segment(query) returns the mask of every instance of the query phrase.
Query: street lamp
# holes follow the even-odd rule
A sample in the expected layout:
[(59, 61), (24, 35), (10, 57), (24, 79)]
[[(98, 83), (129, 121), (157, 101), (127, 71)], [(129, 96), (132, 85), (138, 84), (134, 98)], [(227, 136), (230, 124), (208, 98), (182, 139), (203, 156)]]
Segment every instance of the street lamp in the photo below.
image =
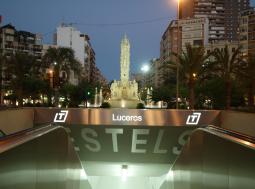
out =
[(179, 44), (180, 46), (179, 41), (179, 27), (180, 11), (180, 1), (182, 0), (177, 0), (177, 61), (176, 65), (177, 63), (176, 76), (176, 109), (179, 109), (179, 102), (178, 104), (179, 98), (179, 56), (178, 58), (179, 54)]
[(49, 71), (50, 87), (53, 88), (53, 76), (54, 72), (51, 68)]
[(89, 107), (88, 106), (88, 100), (91, 93), (90, 92), (89, 90), (86, 94), (85, 99), (85, 108)]
[(143, 84), (144, 86), (142, 87), (145, 87), (146, 81), (146, 75), (150, 70), (150, 66), (148, 64), (144, 64), (143, 66), (142, 64), (141, 70), (143, 74)]
[(144, 64), (141, 68), (141, 70), (143, 73), (147, 73), (150, 69), (149, 65), (148, 64)]
[(141, 70), (143, 74), (142, 87), (140, 87), (145, 89), (145, 91), (142, 91), (141, 99), (143, 95), (146, 95), (145, 99), (147, 104), (148, 99), (147, 98), (147, 92), (146, 94), (147, 86), (146, 88), (147, 83), (147, 79), (146, 75), (150, 70), (150, 65), (146, 64), (144, 64), (143, 66), (142, 64)]

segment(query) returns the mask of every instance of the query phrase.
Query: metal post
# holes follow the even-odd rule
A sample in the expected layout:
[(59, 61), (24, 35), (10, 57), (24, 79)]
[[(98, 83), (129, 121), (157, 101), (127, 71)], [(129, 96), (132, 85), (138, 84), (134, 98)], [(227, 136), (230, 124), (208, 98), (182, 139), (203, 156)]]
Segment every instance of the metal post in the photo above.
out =
[(179, 100), (179, 57), (178, 59), (179, 53), (179, 20), (180, 14), (179, 16), (180, 6), (179, 8), (180, 4), (179, 5), (180, 1), (181, 0), (178, 0), (177, 9), (177, 56), (176, 69), (177, 67), (176, 72), (176, 109), (179, 109), (178, 98)]

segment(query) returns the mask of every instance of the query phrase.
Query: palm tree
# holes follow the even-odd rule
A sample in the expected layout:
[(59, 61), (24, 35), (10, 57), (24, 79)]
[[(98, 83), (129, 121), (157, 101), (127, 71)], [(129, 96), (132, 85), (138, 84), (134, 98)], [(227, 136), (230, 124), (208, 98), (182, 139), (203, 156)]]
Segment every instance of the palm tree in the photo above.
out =
[(16, 53), (11, 56), (7, 59), (6, 70), (6, 74), (9, 74), (11, 78), (10, 89), (13, 90), (14, 94), (16, 95), (18, 100), (19, 106), (23, 106), (24, 88), (24, 86), (26, 79), (32, 76), (39, 76), (40, 62), (36, 61), (35, 57), (22, 53)]
[(225, 91), (226, 89), (225, 96), (225, 107), (226, 109), (230, 109), (231, 104), (232, 84), (240, 67), (242, 61), (240, 57), (239, 58), (241, 46), (233, 50), (232, 49), (232, 53), (230, 53), (228, 45), (225, 45), (224, 49), (220, 50), (219, 48), (216, 48), (213, 53), (214, 61), (213, 60), (209, 66), (208, 64), (208, 68), (212, 68), (211, 69), (215, 75), (220, 77), (224, 80), (225, 84)]
[(59, 75), (60, 71), (65, 71), (67, 75), (67, 82), (70, 78), (70, 74), (72, 70), (73, 71), (77, 74), (81, 73), (80, 72), (80, 66), (79, 62), (75, 59), (74, 52), (71, 48), (60, 47), (58, 48), (49, 48), (43, 58), (43, 62), (45, 63), (46, 68), (52, 67), (54, 70), (54, 74), (56, 75), (56, 79), (59, 79)]
[(57, 84), (55, 96), (55, 102), (57, 105), (58, 101), (58, 93), (60, 82), (60, 78), (59, 78), (61, 70), (65, 72), (67, 76), (66, 80), (69, 81), (70, 77), (71, 71), (73, 71), (79, 76), (81, 68), (80, 63), (75, 59), (74, 52), (71, 48), (60, 47), (58, 48), (49, 48), (43, 58), (44, 68), (53, 68), (53, 70), (55, 82)]
[(179, 66), (180, 71), (180, 75), (183, 79), (188, 85), (189, 95), (189, 105), (191, 109), (194, 109), (195, 101), (195, 95), (194, 90), (197, 79), (200, 77), (200, 72), (201, 74), (202, 67), (206, 62), (208, 60), (209, 54), (205, 54), (205, 51), (203, 47), (199, 46), (200, 47), (191, 46), (190, 44), (186, 44), (185, 49), (179, 54), (174, 53), (174, 55), (177, 59), (177, 62), (175, 67)]

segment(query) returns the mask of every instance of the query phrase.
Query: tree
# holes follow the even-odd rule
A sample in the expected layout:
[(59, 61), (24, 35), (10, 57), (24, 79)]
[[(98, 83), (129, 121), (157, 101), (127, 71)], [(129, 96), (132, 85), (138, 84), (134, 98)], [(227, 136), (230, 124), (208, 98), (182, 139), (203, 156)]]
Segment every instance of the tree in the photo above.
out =
[[(32, 99), (33, 100), (33, 104), (35, 104), (35, 100), (40, 99), (41, 95), (43, 96), (48, 94), (50, 91), (49, 87), (49, 83), (45, 80), (44, 81), (41, 77), (29, 76), (25, 78), (23, 84), (23, 97)], [(45, 103), (44, 101), (43, 104)], [(42, 99), (44, 99), (43, 97)]]
[(175, 91), (173, 86), (169, 85), (165, 86), (164, 86), (157, 88), (155, 88), (152, 92), (152, 100), (155, 102), (164, 101), (168, 103), (170, 106), (170, 104), (173, 100), (174, 95)]
[(67, 77), (66, 80), (68, 82), (70, 78), (71, 72), (72, 71), (79, 76), (80, 74), (81, 66), (79, 62), (75, 59), (74, 52), (71, 48), (60, 47), (58, 48), (49, 48), (43, 58), (43, 62), (45, 63), (44, 69), (49, 68), (53, 68), (53, 78), (54, 82), (57, 87), (55, 87), (56, 91), (55, 96), (55, 105), (59, 104), (58, 103), (58, 95), (60, 83), (60, 72), (63, 71), (65, 72)]
[(6, 61), (6, 59), (5, 55), (1, 52), (0, 53), (0, 106), (3, 102), (3, 95), (4, 97), (3, 92), (3, 84), (2, 86), (3, 82), (3, 73)]
[(70, 78), (71, 71), (73, 71), (77, 74), (81, 73), (80, 72), (80, 63), (75, 59), (74, 52), (71, 48), (60, 47), (58, 48), (49, 48), (43, 58), (43, 62), (45, 63), (46, 68), (53, 68), (54, 73), (58, 80), (59, 78), (60, 71), (65, 71), (67, 75), (67, 82)]
[(230, 110), (231, 102), (232, 84), (234, 79), (235, 79), (240, 67), (240, 63), (242, 62), (241, 58), (239, 57), (241, 48), (240, 46), (236, 49), (232, 50), (231, 54), (228, 45), (225, 45), (224, 49), (220, 50), (219, 48), (216, 48), (213, 53), (213, 56), (215, 60), (211, 62), (208, 66), (210, 70), (216, 77), (220, 77), (224, 80), (226, 92), (225, 95), (225, 108)]
[(206, 62), (207, 61), (210, 54), (205, 54), (205, 51), (203, 47), (199, 47), (191, 46), (190, 44), (186, 44), (185, 49), (179, 54), (174, 53), (174, 55), (177, 59), (177, 62), (174, 67), (179, 66), (180, 74), (180, 78), (188, 85), (189, 97), (188, 99), (189, 103), (189, 107), (194, 110), (195, 102), (195, 95), (194, 90), (196, 82), (199, 79), (202, 68), (202, 67)]
[(64, 101), (62, 105), (70, 107), (77, 107), (83, 102), (85, 102), (85, 106), (87, 107), (87, 102), (93, 98), (95, 94), (93, 86), (88, 83), (84, 81), (81, 81), (78, 86), (73, 85), (69, 83), (67, 83), (62, 86), (61, 87), (59, 91), (62, 98), (63, 96), (64, 100)]
[(64, 106), (73, 107), (78, 107), (78, 106), (82, 100), (81, 97), (79, 87), (71, 84), (69, 83), (67, 83), (63, 85), (60, 89), (60, 94), (63, 98), (64, 96), (64, 101), (62, 105)]
[(9, 74), (11, 79), (10, 88), (14, 93), (18, 100), (19, 106), (23, 106), (24, 88), (25, 80), (30, 77), (35, 77), (39, 75), (40, 71), (40, 62), (35, 59), (35, 57), (28, 55), (24, 53), (17, 53), (10, 56), (7, 60), (6, 69), (6, 73)]
[[(224, 92), (225, 94), (224, 82), (222, 78), (216, 77), (215, 78), (211, 78), (209, 79), (199, 83), (196, 88), (196, 91), (199, 97), (198, 97), (200, 104), (199, 102), (200, 107), (198, 108), (205, 108), (203, 107), (209, 108), (211, 105), (211, 108), (218, 109), (224, 109)], [(204, 104), (207, 99), (208, 104)]]
[(246, 86), (247, 89), (248, 99), (248, 105), (250, 108), (254, 108), (254, 101), (255, 83), (255, 59), (254, 55), (250, 55), (248, 58), (248, 61), (243, 64), (241, 65), (243, 65), (239, 76), (240, 76), (242, 81), (246, 81), (242, 83)]
[[(88, 101), (93, 101), (95, 96), (95, 87), (92, 83), (88, 83), (87, 81), (83, 80), (79, 83), (80, 92), (81, 90), (80, 96), (83, 102), (84, 100), (85, 104), (85, 107), (87, 107)], [(96, 86), (98, 89), (101, 87), (97, 86)]]

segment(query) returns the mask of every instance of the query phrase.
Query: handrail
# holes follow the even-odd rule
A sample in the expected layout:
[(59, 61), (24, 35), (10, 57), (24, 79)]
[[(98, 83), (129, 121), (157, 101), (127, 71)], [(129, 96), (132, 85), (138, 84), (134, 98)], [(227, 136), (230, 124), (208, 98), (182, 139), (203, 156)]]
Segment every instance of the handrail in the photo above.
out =
[(255, 138), (239, 133), (234, 131), (228, 130), (210, 125), (211, 126), (209, 126), (205, 128), (200, 128), (196, 130), (202, 130), (206, 132), (208, 132), (212, 134), (230, 141), (240, 144), (244, 146), (255, 150)]
[(246, 140), (250, 142), (255, 143), (255, 137), (250, 136), (236, 131), (222, 128), (221, 127), (217, 127), (212, 125), (210, 125), (209, 124), (208, 129), (217, 131), (223, 133), (233, 136), (234, 136), (241, 139)]
[(231, 189), (236, 188), (254, 188), (255, 180), (254, 174), (255, 158), (255, 147), (254, 138), (246, 136), (240, 133), (213, 126), (209, 126), (207, 127), (194, 130), (190, 137), (188, 142), (182, 149), (182, 151), (175, 161), (170, 170), (173, 175), (172, 179), (170, 181), (166, 180), (165, 182), (171, 182), (175, 189), (184, 189), (195, 188), (199, 189), (204, 188), (227, 188)]
[(26, 130), (10, 135), (4, 137), (0, 139), (0, 153), (2, 153), (18, 146), (34, 139), (42, 136), (58, 129), (64, 129), (64, 128), (60, 126), (56, 126), (48, 125), (47, 126), (38, 128), (36, 129), (30, 129)]

